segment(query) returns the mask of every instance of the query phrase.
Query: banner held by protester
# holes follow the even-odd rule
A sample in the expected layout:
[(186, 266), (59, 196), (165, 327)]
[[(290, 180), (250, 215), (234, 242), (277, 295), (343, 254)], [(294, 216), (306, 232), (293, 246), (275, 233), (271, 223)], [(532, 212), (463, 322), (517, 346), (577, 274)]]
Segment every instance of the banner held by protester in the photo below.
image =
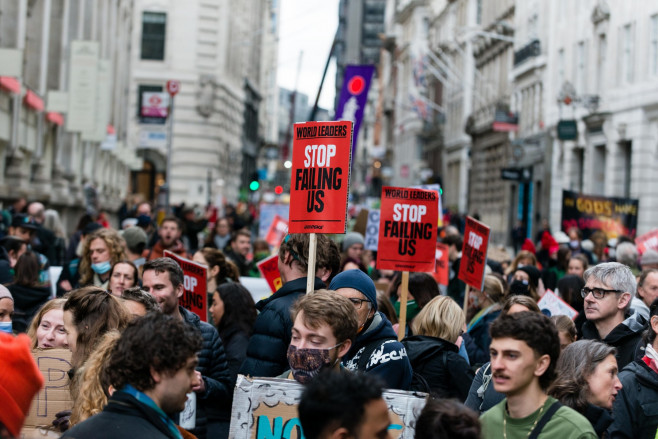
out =
[(562, 230), (567, 231), (573, 227), (579, 228), (587, 239), (592, 232), (599, 230), (603, 231), (608, 239), (623, 235), (635, 237), (637, 229), (638, 218), (639, 200), (636, 199), (587, 195), (571, 191), (563, 190), (563, 199), (561, 224)]
[(179, 305), (192, 312), (198, 315), (202, 321), (207, 322), (208, 318), (207, 283), (207, 268), (203, 265), (181, 257), (165, 249), (164, 256), (174, 259), (179, 265), (183, 271), (184, 275), (184, 291), (183, 295), (179, 300)]

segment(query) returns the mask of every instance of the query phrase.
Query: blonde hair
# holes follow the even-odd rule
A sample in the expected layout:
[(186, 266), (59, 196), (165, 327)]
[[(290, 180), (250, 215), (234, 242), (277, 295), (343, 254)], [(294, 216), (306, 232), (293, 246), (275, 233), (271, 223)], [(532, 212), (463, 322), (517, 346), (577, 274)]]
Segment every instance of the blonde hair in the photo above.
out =
[(455, 344), (465, 323), (464, 313), (457, 303), (449, 297), (445, 296), (438, 296), (430, 300), (415, 318), (412, 324), (414, 333), (418, 335), (423, 335), (441, 338)]
[(104, 334), (100, 342), (84, 364), (77, 373), (77, 383), (74, 402), (70, 419), (71, 426), (80, 423), (88, 418), (101, 412), (108, 400), (110, 383), (106, 382), (104, 368), (109, 362), (110, 356), (114, 346), (120, 337), (121, 333), (115, 329)]
[(528, 259), (532, 261), (530, 265), (537, 266), (537, 259), (535, 255), (529, 251), (525, 250), (521, 250), (516, 256), (511, 264), (508, 268), (505, 273), (507, 275), (513, 274), (518, 268), (520, 261), (524, 259)]
[(60, 298), (51, 300), (43, 304), (32, 320), (27, 333), (30, 338), (32, 342), (32, 349), (38, 348), (37, 330), (41, 323), (43, 316), (48, 312), (52, 310), (63, 310), (66, 299)]
[(482, 292), (486, 294), (493, 303), (498, 303), (502, 301), (504, 297), (505, 292), (503, 284), (496, 276), (490, 275), (486, 275), (484, 281), (484, 287)]

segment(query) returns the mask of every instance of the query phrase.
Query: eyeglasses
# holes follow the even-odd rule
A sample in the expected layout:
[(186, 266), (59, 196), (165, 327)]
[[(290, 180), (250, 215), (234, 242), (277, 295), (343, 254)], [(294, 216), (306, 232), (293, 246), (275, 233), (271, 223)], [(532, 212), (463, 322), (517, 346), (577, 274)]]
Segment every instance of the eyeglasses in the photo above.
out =
[(367, 299), (352, 298), (348, 298), (353, 304), (356, 310), (361, 309), (363, 303), (365, 302), (369, 303), (371, 302)]
[(609, 289), (593, 288), (584, 287), (581, 291), (581, 295), (584, 299), (590, 292), (595, 299), (603, 299), (606, 293), (622, 293), (623, 291), (613, 289)]

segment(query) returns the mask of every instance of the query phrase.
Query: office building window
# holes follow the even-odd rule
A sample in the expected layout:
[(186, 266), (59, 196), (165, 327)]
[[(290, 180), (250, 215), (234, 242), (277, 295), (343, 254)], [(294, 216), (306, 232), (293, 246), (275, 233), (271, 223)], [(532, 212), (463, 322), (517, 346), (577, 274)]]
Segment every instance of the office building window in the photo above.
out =
[(622, 46), (621, 60), (621, 83), (633, 83), (634, 68), (633, 70), (634, 62), (634, 34), (632, 24), (627, 25), (623, 26), (622, 30), (621, 41)]
[(166, 13), (144, 12), (142, 22), (141, 59), (148, 60), (164, 60), (165, 52), (166, 22)]

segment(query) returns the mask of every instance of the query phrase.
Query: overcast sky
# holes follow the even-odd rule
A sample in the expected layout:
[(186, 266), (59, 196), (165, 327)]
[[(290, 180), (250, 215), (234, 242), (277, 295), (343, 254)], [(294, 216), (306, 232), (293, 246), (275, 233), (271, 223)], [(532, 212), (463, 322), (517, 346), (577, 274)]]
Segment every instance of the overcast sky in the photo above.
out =
[[(321, 79), (324, 67), (336, 30), (338, 22), (338, 0), (281, 0), (279, 39), (278, 68), (278, 85), (291, 90), (295, 88), (297, 69), (300, 51), (303, 52), (297, 90), (308, 95), (310, 106), (314, 102)], [(333, 110), (333, 103), (335, 92), (335, 63), (332, 61), (327, 74), (320, 99), (320, 106), (326, 109)]]

